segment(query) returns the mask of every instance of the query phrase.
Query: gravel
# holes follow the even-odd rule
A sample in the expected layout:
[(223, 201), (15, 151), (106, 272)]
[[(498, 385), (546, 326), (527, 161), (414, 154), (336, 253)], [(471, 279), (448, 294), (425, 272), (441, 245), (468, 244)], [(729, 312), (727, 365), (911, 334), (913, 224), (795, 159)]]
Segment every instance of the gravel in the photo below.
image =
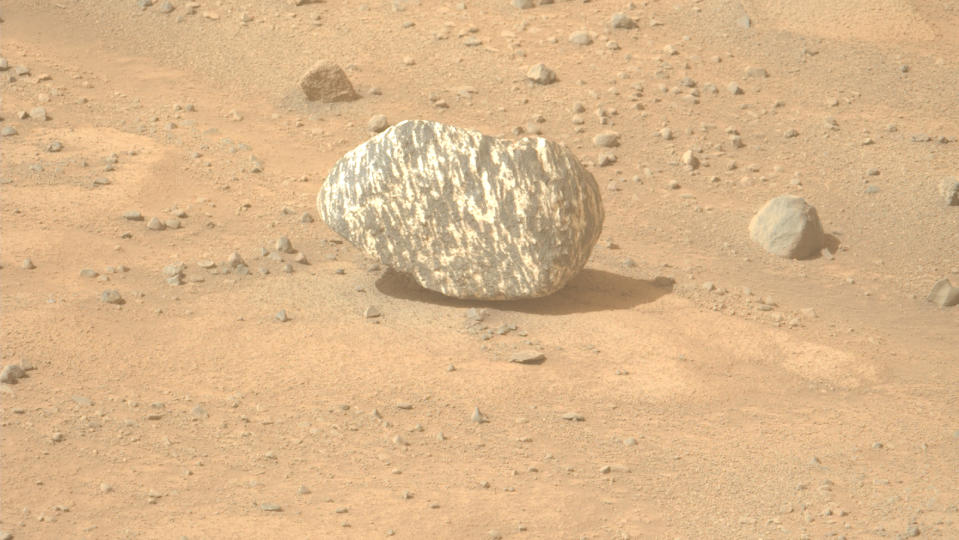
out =
[(117, 305), (121, 305), (125, 303), (125, 301), (117, 290), (106, 290), (101, 293), (100, 297), (100, 301), (104, 303), (112, 304)]
[(542, 63), (538, 63), (529, 68), (526, 74), (527, 78), (537, 84), (546, 85), (554, 83), (557, 79), (556, 74)]

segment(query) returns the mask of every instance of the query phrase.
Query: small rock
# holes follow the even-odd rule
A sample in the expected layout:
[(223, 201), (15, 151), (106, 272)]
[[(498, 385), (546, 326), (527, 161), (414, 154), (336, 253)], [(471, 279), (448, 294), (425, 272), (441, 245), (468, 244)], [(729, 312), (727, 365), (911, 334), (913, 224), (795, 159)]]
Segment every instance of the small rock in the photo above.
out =
[(682, 156), (682, 160), (683, 164), (687, 166), (691, 170), (696, 170), (700, 165), (699, 159), (695, 156), (691, 150), (687, 150)]
[(944, 198), (946, 206), (959, 206), (959, 181), (954, 177), (950, 177), (943, 180), (940, 186), (940, 192)]
[(274, 504), (267, 503), (263, 503), (260, 505), (260, 509), (265, 512), (282, 512), (282, 507), (278, 505)]
[(51, 153), (56, 153), (62, 151), (64, 147), (60, 141), (53, 141), (47, 146), (46, 150)]
[(283, 322), (287, 322), (291, 319), (287, 316), (287, 314), (285, 310), (281, 310), (276, 313), (274, 319), (282, 323)]
[(735, 82), (731, 82), (727, 85), (727, 89), (730, 94), (737, 95), (743, 94), (742, 88)]
[(527, 78), (537, 84), (546, 85), (556, 82), (557, 78), (554, 72), (543, 64), (542, 63), (538, 63), (529, 68), (526, 74)]
[(375, 306), (368, 306), (364, 311), (364, 317), (369, 319), (370, 318), (377, 318), (382, 316), (381, 310)]
[(758, 78), (766, 78), (769, 76), (767, 70), (761, 67), (748, 67), (744, 70), (747, 77)]
[(539, 364), (545, 361), (546, 357), (543, 353), (533, 350), (526, 351), (520, 351), (513, 354), (510, 358), (510, 362), (514, 363), (529, 364)]
[(620, 143), (620, 134), (614, 131), (603, 131), (594, 136), (592, 140), (593, 144), (598, 147), (617, 147)]
[(589, 32), (584, 30), (572, 32), (569, 37), (569, 42), (578, 45), (583, 46), (590, 45), (593, 41), (592, 37)]
[(98, 272), (92, 269), (83, 269), (80, 273), (81, 278), (82, 277), (89, 278), (95, 278), (99, 276)]
[(144, 218), (141, 212), (133, 210), (125, 212), (122, 217), (127, 220), (132, 221), (142, 221)]
[(156, 231), (164, 230), (167, 226), (156, 217), (154, 217), (148, 222), (147, 227), (148, 229)]
[(367, 123), (367, 127), (369, 131), (375, 133), (379, 133), (383, 131), (389, 127), (389, 123), (385, 115), (381, 114), (377, 114), (372, 116)]
[(800, 197), (785, 195), (770, 200), (752, 219), (749, 225), (750, 237), (767, 251), (781, 257), (800, 259), (814, 256), (820, 252), (824, 244), (824, 234), (816, 209)]
[(529, 9), (534, 7), (534, 4), (533, 0), (513, 0), (513, 6), (519, 9)]
[(585, 420), (584, 416), (574, 412), (568, 412), (563, 414), (561, 418), (569, 421), (573, 421), (580, 422)]
[(632, 29), (638, 27), (635, 21), (623, 13), (615, 13), (612, 17), (610, 23), (610, 27), (618, 29)]
[(36, 267), (31, 258), (27, 258), (23, 260), (21, 264), (21, 268), (29, 270), (35, 269)]
[(4, 367), (0, 373), (0, 383), (12, 384), (16, 384), (19, 379), (25, 377), (26, 375), (25, 371), (20, 366), (11, 364)]
[(3, 126), (0, 130), (0, 136), (7, 137), (17, 135), (18, 131), (12, 126)]
[(234, 252), (228, 257), (227, 264), (232, 268), (236, 268), (242, 265), (246, 265), (243, 259), (238, 252)]
[(163, 225), (167, 228), (172, 229), (177, 229), (181, 228), (182, 224), (180, 220), (176, 218), (170, 218), (163, 221)]
[(953, 286), (949, 279), (943, 279), (935, 283), (930, 293), (927, 297), (927, 301), (931, 302), (942, 308), (957, 305), (959, 305), (959, 288)]
[(301, 223), (311, 223), (315, 222), (313, 217), (310, 213), (306, 212), (301, 215), (300, 220)]
[(283, 236), (275, 241), (274, 247), (277, 252), (284, 253), (293, 253), (295, 252), (290, 241), (287, 237)]
[(45, 107), (35, 107), (30, 110), (29, 116), (32, 120), (41, 121), (47, 121), (49, 118), (46, 111)]
[(358, 99), (358, 96), (346, 75), (340, 67), (330, 60), (321, 60), (315, 64), (305, 73), (300, 78), (299, 85), (308, 100), (326, 102), (352, 101)]
[(125, 303), (125, 301), (117, 290), (106, 290), (101, 293), (100, 297), (100, 301), (104, 303), (112, 304), (117, 305), (121, 305)]
[(471, 417), (471, 421), (475, 423), (484, 423), (489, 422), (485, 415), (481, 413), (478, 407), (474, 407), (474, 411), (472, 413)]

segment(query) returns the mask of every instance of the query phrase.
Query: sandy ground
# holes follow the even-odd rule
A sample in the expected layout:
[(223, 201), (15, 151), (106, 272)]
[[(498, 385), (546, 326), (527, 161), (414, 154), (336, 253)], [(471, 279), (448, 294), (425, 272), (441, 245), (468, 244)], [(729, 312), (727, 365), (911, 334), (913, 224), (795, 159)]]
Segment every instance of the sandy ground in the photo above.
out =
[[(140, 9), (138, 2), (7, 0), (2, 4), (2, 112), (17, 134), (0, 139), (2, 365), (25, 362), (36, 367), (16, 385), (0, 385), (2, 452), (0, 530), (26, 538), (896, 538), (959, 538), (959, 307), (941, 309), (924, 300), (934, 282), (948, 276), (959, 286), (959, 207), (946, 207), (937, 188), (943, 177), (959, 175), (959, 6), (906, 0), (563, 2), (521, 11), (505, 0), (288, 3), (229, 0)], [(367, 138), (368, 118), (436, 120), (505, 137), (535, 130), (574, 149), (602, 185), (607, 217), (603, 237), (584, 272), (563, 291), (541, 300), (487, 304), (446, 299), (379, 268), (323, 225), (314, 206), (316, 193), (335, 160)], [(836, 255), (799, 262), (776, 258), (749, 241), (746, 225), (765, 200), (784, 193), (801, 195), (818, 208)], [(320, 57), (343, 65), (362, 99), (333, 105), (306, 103), (294, 83)], [(608, 128), (623, 135), (615, 164), (600, 168), (591, 136)], [(283, 235), (307, 258), (307, 265), (260, 254)], [(209, 271), (200, 261), (223, 263), (235, 250), (249, 263), (250, 275)], [(540, 61), (556, 71), (560, 82), (540, 87), (525, 80), (526, 68)], [(510, 364), (509, 355), (530, 348), (546, 353), (540, 365)], [(168, 285), (163, 267), (185, 263), (185, 284)], [(181, 228), (153, 231), (146, 223), (180, 214)], [(636, 19), (636, 30), (608, 28), (616, 11)], [(691, 172), (679, 160), (685, 150), (695, 151), (703, 166)], [(580, 29), (594, 33), (591, 46), (574, 45), (567, 37)], [(116, 289), (127, 302), (119, 306), (99, 302), (105, 289)], [(18, 116), (44, 106), (48, 121)], [(127, 211), (141, 211), (145, 221), (124, 220)], [(372, 304), (383, 317), (363, 317)], [(475, 407), (488, 421), (472, 422)]]

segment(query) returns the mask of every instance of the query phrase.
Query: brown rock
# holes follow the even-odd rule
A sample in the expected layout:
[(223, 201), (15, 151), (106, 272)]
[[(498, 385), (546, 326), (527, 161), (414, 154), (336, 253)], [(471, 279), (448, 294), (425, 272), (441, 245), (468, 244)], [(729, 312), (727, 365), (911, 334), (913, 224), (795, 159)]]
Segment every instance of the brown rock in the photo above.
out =
[(299, 80), (299, 85), (309, 101), (333, 102), (350, 101), (358, 99), (358, 95), (343, 70), (333, 62), (328, 60), (321, 60), (312, 66)]

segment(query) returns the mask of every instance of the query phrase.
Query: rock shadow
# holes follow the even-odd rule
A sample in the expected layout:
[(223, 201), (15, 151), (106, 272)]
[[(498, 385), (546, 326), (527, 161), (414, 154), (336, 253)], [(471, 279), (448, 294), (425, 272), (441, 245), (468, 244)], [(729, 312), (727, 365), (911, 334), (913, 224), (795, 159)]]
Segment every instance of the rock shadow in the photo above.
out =
[(674, 279), (660, 276), (652, 280), (643, 280), (594, 269), (584, 269), (561, 290), (546, 297), (531, 299), (499, 301), (466, 300), (449, 297), (422, 287), (409, 275), (388, 269), (375, 283), (376, 288), (385, 295), (400, 299), (451, 307), (469, 308), (473, 307), (545, 315), (561, 315), (599, 311), (630, 309), (638, 305), (652, 302), (673, 291)]

